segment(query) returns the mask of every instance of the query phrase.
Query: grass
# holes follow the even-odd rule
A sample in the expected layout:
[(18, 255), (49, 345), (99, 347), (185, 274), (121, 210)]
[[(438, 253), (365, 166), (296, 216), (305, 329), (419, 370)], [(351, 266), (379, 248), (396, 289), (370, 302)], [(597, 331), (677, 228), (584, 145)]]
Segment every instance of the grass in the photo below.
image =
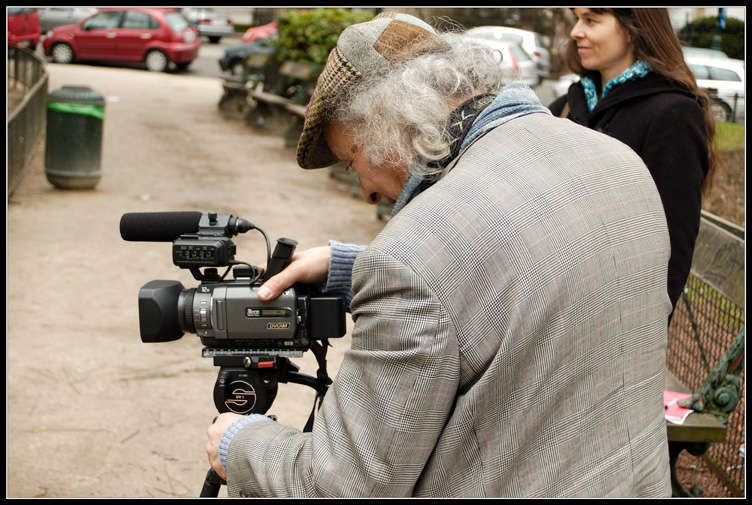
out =
[(716, 131), (715, 135), (717, 148), (722, 151), (731, 150), (739, 150), (744, 149), (745, 131), (744, 124), (731, 123), (725, 122), (716, 123)]

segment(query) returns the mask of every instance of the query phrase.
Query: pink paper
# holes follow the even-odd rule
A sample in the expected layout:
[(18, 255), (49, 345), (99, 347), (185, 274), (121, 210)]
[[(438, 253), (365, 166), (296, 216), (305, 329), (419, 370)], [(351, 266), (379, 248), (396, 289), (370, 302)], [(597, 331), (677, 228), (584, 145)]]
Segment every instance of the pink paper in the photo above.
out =
[(664, 390), (664, 395), (665, 419), (674, 424), (682, 424), (688, 415), (694, 410), (681, 407), (678, 403), (680, 400), (691, 397), (692, 393), (682, 393)]

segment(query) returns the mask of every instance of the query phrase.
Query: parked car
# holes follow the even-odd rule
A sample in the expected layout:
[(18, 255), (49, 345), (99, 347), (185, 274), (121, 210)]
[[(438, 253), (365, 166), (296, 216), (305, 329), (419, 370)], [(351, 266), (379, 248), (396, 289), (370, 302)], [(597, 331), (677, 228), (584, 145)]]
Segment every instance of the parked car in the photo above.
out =
[(683, 46), (682, 49), (685, 58), (690, 57), (696, 57), (715, 58), (728, 59), (728, 55), (724, 52), (720, 50), (714, 49), (693, 47), (687, 46)]
[(242, 72), (244, 63), (248, 55), (255, 54), (270, 54), (276, 51), (276, 36), (273, 36), (257, 40), (253, 42), (236, 45), (225, 50), (223, 57), (218, 60), (219, 66), (223, 72), (228, 72), (233, 75), (238, 75)]
[(245, 32), (242, 37), (242, 41), (246, 43), (267, 38), (277, 34), (278, 30), (277, 21), (273, 21), (263, 25), (261, 25), (250, 27)]
[(39, 42), (41, 34), (38, 9), (34, 8), (23, 8), (9, 7), (7, 11), (8, 35), (8, 45), (23, 47), (34, 50)]
[(39, 21), (42, 32), (45, 33), (59, 26), (70, 24), (75, 24), (87, 17), (96, 13), (98, 9), (95, 7), (48, 7), (39, 9)]
[(744, 84), (745, 68), (743, 60), (727, 58), (712, 58), (691, 56), (685, 57), (685, 61), (694, 75), (698, 86), (708, 91), (713, 101), (711, 107), (717, 121), (723, 121), (742, 120), (745, 115), (745, 88)]
[(208, 37), (209, 42), (213, 44), (218, 43), (222, 37), (231, 36), (234, 32), (234, 23), (231, 17), (219, 13), (212, 8), (204, 7), (186, 7), (181, 9), (181, 11), (188, 21), (197, 28), (199, 35)]
[(465, 33), (470, 36), (498, 40), (505, 40), (517, 43), (527, 52), (535, 63), (540, 83), (540, 80), (550, 77), (551, 65), (551, 56), (549, 51), (544, 43), (543, 36), (535, 32), (511, 27), (501, 26), (482, 26), (469, 29)]
[(570, 73), (561, 76), (553, 85), (555, 96), (557, 98), (563, 95), (567, 94), (569, 87), (574, 83), (580, 81), (580, 76), (574, 73)]
[(75, 60), (93, 60), (119, 62), (142, 62), (151, 71), (167, 71), (173, 62), (179, 70), (185, 68), (198, 56), (200, 40), (195, 29), (188, 22), (178, 10), (170, 8), (106, 8), (74, 25), (63, 25), (48, 32), (43, 40), (44, 54), (57, 63), (69, 63)]
[(477, 37), (468, 37), (469, 40), (475, 43), (491, 49), (497, 53), (499, 62), (508, 79), (522, 82), (532, 87), (539, 83), (539, 78), (535, 63), (528, 53), (521, 47), (517, 44), (506, 40), (499, 40)]

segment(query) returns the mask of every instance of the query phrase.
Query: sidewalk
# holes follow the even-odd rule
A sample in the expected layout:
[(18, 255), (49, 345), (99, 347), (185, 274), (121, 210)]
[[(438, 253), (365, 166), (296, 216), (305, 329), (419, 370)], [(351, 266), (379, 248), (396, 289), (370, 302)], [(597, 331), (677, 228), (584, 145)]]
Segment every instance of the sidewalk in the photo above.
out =
[[(271, 241), (283, 236), (297, 239), (299, 250), (323, 244), (330, 239), (367, 244), (384, 225), (376, 219), (376, 210), (339, 187), (326, 170), (304, 171), (296, 166), (294, 149), (284, 148), (282, 137), (256, 133), (239, 121), (222, 119), (216, 105), (222, 90), (218, 79), (117, 68), (48, 64), (50, 93), (64, 85), (88, 85), (106, 96), (102, 168), (103, 176), (95, 191), (64, 191), (53, 188), (44, 177), (44, 141), (8, 205), (7, 292), (7, 492), (9, 497), (197, 497), (208, 467), (205, 451), (206, 429), (216, 412), (211, 395), (218, 368), (201, 356), (201, 344), (192, 333), (172, 343), (143, 344), (139, 337), (137, 298), (139, 288), (151, 279), (179, 279), (187, 289), (197, 285), (191, 274), (172, 265), (170, 244), (124, 242), (118, 232), (122, 213), (176, 210), (214, 211), (242, 216), (265, 230)], [(302, 428), (313, 404), (313, 389), (283, 383), (270, 413), (278, 415), (280, 423)], [(260, 233), (250, 232), (235, 238), (237, 259), (265, 267), (265, 245)], [(330, 376), (334, 376), (350, 340), (332, 340), (328, 358)], [(316, 364), (311, 352), (295, 361), (304, 373), (315, 374)]]

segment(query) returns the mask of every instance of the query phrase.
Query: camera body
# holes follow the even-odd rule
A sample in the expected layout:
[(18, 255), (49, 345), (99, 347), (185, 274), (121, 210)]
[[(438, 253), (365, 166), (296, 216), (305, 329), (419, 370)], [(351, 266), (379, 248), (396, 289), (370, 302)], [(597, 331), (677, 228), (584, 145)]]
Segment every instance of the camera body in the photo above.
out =
[[(272, 255), (267, 238), (267, 266), (265, 270), (233, 259), (237, 248), (230, 237), (258, 227), (245, 220), (229, 214), (165, 213), (124, 215), (121, 221), (121, 234), (127, 240), (172, 241), (172, 260), (177, 267), (191, 270), (194, 277), (201, 282), (197, 288), (185, 289), (179, 281), (152, 280), (140, 289), (138, 302), (141, 339), (145, 342), (165, 342), (180, 339), (185, 332), (197, 334), (205, 346), (211, 349), (236, 349), (254, 352), (263, 351), (273, 354), (300, 353), (308, 349), (312, 341), (343, 336), (346, 331), (344, 301), (339, 297), (322, 296), (313, 286), (297, 284), (286, 290), (275, 300), (259, 301), (258, 290), (263, 281), (282, 270), (289, 262), (297, 244), (290, 238), (280, 238)], [(225, 280), (217, 274), (217, 267), (223, 266), (233, 270), (233, 279)], [(159, 231), (150, 233), (144, 232), (145, 226)], [(179, 225), (164, 225), (165, 220)], [(196, 228), (186, 233), (182, 228)]]
[[(272, 254), (266, 233), (249, 221), (226, 214), (190, 212), (126, 213), (120, 223), (121, 236), (126, 240), (172, 242), (172, 262), (180, 268), (189, 269), (200, 285), (186, 290), (178, 280), (151, 280), (141, 287), (138, 298), (139, 321), (141, 340), (146, 343), (165, 342), (180, 339), (185, 332), (197, 334), (204, 346), (202, 357), (211, 357), (220, 368), (213, 395), (218, 412), (265, 413), (274, 400), (279, 382), (295, 382), (313, 387), (322, 398), (332, 380), (327, 376), (325, 358), (328, 339), (342, 337), (346, 331), (344, 300), (340, 297), (324, 296), (314, 285), (294, 284), (274, 300), (260, 301), (257, 290), (265, 280), (279, 272), (290, 262), (297, 242), (288, 238), (279, 238)], [(267, 265), (264, 269), (233, 259), (237, 248), (229, 237), (254, 229), (264, 234), (267, 248)], [(319, 364), (316, 378), (301, 374), (288, 358), (299, 357), (309, 349), (313, 351)], [(218, 275), (217, 267), (228, 267), (222, 276)], [(231, 269), (234, 278), (224, 280)]]
[(308, 349), (312, 341), (340, 337), (345, 334), (344, 301), (339, 297), (321, 296), (308, 286), (296, 285), (284, 291), (278, 298), (268, 301), (260, 301), (257, 293), (262, 281), (251, 282), (250, 272), (246, 278), (247, 269), (236, 268), (236, 278), (228, 281), (203, 281), (197, 288), (185, 289), (180, 281), (156, 280), (148, 282), (140, 289), (138, 302), (141, 339), (145, 342), (164, 342), (180, 339), (185, 332), (198, 334), (204, 346), (211, 349), (235, 349), (284, 355), (294, 353), (299, 354)]

